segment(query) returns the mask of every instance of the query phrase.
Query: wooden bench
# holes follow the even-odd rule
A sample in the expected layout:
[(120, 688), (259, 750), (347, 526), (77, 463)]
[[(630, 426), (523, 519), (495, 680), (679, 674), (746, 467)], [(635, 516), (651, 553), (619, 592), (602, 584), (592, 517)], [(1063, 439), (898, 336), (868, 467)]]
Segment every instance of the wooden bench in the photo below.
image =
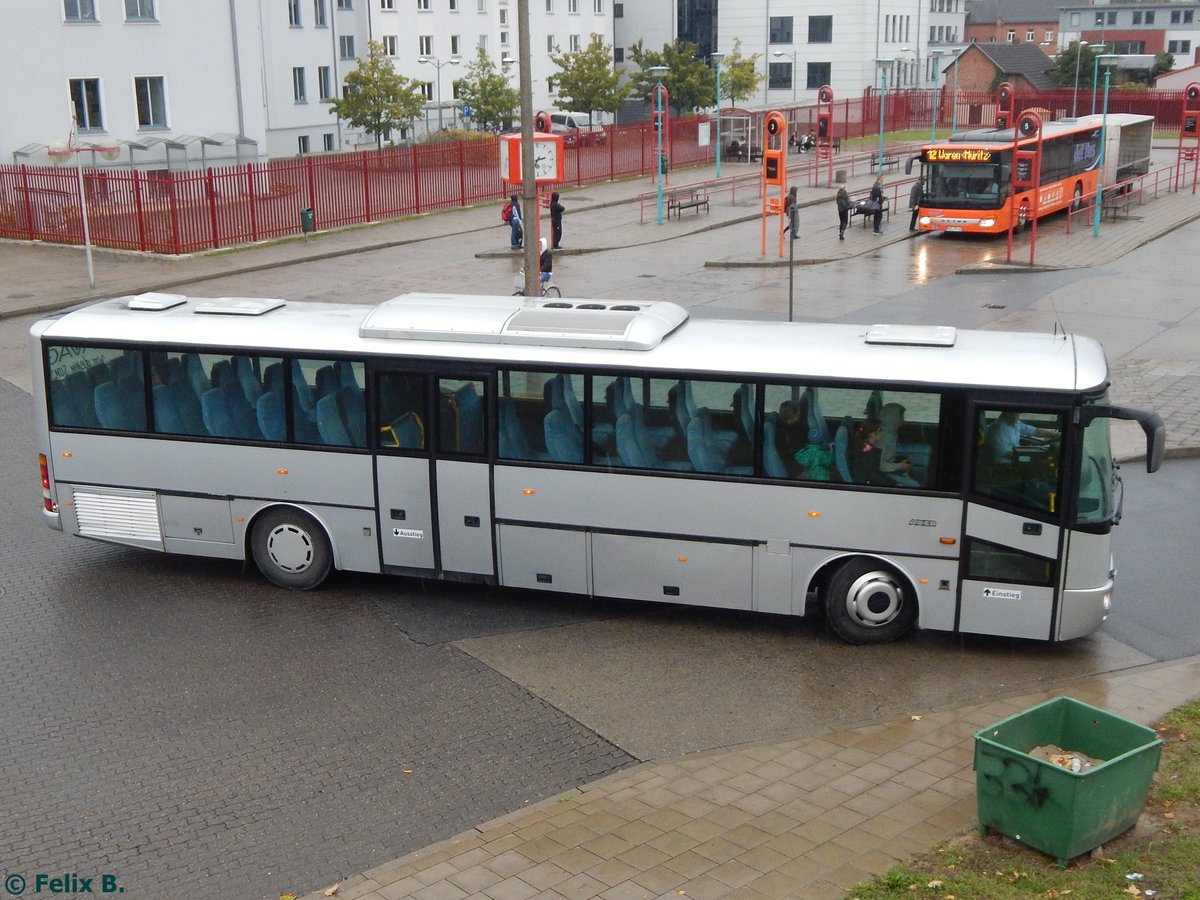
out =
[(693, 207), (698, 212), (702, 206), (707, 213), (709, 209), (709, 199), (706, 192), (702, 189), (694, 188), (672, 190), (667, 198), (668, 218), (673, 209), (676, 213), (677, 218), (681, 218), (682, 210)]
[[(865, 229), (869, 221), (873, 222), (874, 212), (870, 212), (860, 207), (860, 203), (867, 198), (860, 198), (860, 200), (854, 202), (849, 211), (848, 224), (852, 224), (853, 217), (857, 215), (862, 217), (862, 224)], [(890, 198), (883, 196), (881, 213), (890, 221)]]
[(875, 162), (880, 165), (881, 169), (898, 169), (900, 161), (898, 155), (885, 153), (880, 160), (878, 157)]
[(1124, 189), (1111, 189), (1104, 192), (1102, 200), (1102, 214), (1109, 214), (1114, 221), (1119, 213), (1124, 213), (1128, 218), (1129, 208), (1132, 204), (1133, 198), (1132, 192)]

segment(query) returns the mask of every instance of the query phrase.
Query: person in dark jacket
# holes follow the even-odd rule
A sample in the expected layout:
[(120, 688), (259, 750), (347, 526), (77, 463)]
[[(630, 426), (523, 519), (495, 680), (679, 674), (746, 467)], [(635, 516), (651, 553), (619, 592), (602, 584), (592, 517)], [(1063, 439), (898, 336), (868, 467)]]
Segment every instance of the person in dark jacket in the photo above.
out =
[(839, 239), (844, 240), (844, 233), (848, 225), (851, 203), (847, 189), (843, 186), (838, 189), (836, 196), (836, 202), (839, 219)]
[(911, 215), (909, 231), (917, 231), (917, 220), (920, 206), (923, 201), (923, 196), (922, 181), (919, 179), (914, 183), (910, 192), (910, 201)]
[(882, 448), (878, 445), (883, 435), (883, 426), (876, 420), (867, 418), (856, 429), (848, 455), (848, 462), (852, 478), (856, 484), (881, 485), (891, 485), (895, 484), (881, 470), (882, 456)]
[(552, 229), (552, 249), (557, 250), (561, 249), (562, 234), (562, 221), (565, 210), (564, 206), (559, 202), (559, 193), (554, 191), (551, 195), (551, 200), (549, 208), (549, 212)]
[(510, 245), (512, 249), (521, 249), (523, 240), (523, 226), (518, 194), (510, 194), (511, 216), (508, 223), (510, 227)]
[(882, 233), (882, 221), (884, 196), (883, 179), (882, 174), (877, 177), (870, 190), (869, 199), (873, 213), (873, 233), (878, 235)]

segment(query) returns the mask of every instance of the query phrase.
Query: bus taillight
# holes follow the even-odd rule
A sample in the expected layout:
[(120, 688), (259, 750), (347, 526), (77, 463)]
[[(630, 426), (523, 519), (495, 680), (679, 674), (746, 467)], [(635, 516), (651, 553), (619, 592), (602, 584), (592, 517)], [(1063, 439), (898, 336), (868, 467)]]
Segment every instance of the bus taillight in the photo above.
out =
[(45, 511), (50, 512), (57, 512), (57, 508), (51, 498), (50, 489), (50, 484), (47, 458), (45, 454), (38, 454), (38, 460), (44, 507)]

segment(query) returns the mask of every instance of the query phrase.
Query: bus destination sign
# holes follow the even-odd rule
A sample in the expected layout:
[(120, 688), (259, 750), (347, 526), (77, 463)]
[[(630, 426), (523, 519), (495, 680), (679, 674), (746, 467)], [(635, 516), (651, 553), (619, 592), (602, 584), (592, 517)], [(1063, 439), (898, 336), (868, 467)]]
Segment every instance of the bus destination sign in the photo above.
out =
[(923, 150), (923, 161), (929, 163), (990, 163), (993, 159), (993, 150), (981, 148), (960, 148), (934, 147)]

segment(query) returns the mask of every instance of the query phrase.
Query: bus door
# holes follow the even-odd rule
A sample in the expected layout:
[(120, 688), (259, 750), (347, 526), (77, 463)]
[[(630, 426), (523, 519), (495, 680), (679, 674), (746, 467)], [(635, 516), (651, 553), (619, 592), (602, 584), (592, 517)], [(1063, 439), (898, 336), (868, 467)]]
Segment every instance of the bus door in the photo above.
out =
[(975, 437), (971, 458), (970, 489), (966, 512), (958, 629), (966, 632), (1045, 640), (1054, 638), (1062, 538), (1062, 438), (1065, 418), (1063, 412), (980, 404), (972, 409)]
[(412, 573), (494, 575), (490, 470), (486, 458), (486, 380), (435, 377), (411, 372), (389, 371), (378, 373), (376, 384), (378, 435), (376, 464), (377, 500), (383, 566)]

